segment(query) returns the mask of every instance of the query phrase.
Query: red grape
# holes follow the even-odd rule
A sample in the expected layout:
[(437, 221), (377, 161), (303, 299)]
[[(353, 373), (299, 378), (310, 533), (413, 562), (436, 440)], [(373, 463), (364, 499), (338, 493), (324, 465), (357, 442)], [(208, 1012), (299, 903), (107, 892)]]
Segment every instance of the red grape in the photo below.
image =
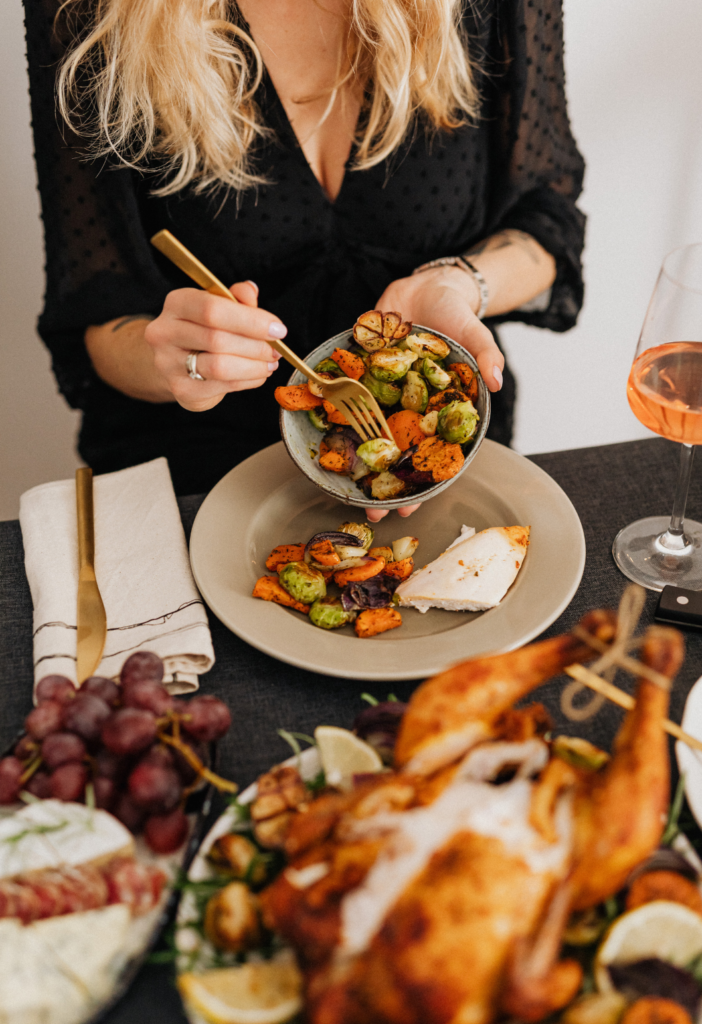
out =
[(72, 682), (66, 677), (61, 675), (49, 675), (42, 678), (36, 685), (35, 694), (37, 704), (47, 700), (51, 700), (61, 704), (66, 703), (74, 698), (76, 694), (76, 688)]
[(58, 767), (50, 776), (50, 791), (53, 798), (68, 802), (80, 800), (84, 795), (85, 787), (88, 780), (88, 773), (86, 767), (80, 763), (70, 762)]
[(165, 688), (159, 683), (149, 680), (138, 680), (125, 687), (123, 693), (123, 700), (124, 706), (141, 708), (151, 711), (158, 716), (163, 716), (172, 707), (172, 699)]
[(101, 809), (109, 810), (113, 803), (117, 794), (117, 790), (114, 780), (103, 776), (99, 776), (93, 779), (96, 806)]
[(42, 758), (48, 768), (52, 770), (67, 762), (80, 762), (86, 756), (86, 748), (82, 739), (73, 733), (67, 732), (57, 732), (49, 735), (42, 743), (41, 752)]
[(182, 718), (182, 728), (199, 741), (210, 742), (220, 738), (227, 732), (231, 723), (231, 715), (227, 705), (217, 698), (211, 695), (201, 695), (190, 700), (187, 706), (187, 710)]
[(181, 786), (178, 774), (171, 768), (165, 768), (157, 764), (153, 764), (146, 760), (139, 763), (131, 773), (128, 780), (129, 794), (136, 804), (153, 813), (163, 813), (169, 811), (177, 805), (181, 795)]
[(41, 703), (28, 714), (25, 720), (25, 727), (28, 734), (35, 740), (42, 740), (51, 733), (60, 730), (64, 708), (58, 702), (46, 700)]
[(15, 757), (9, 756), (0, 760), (0, 804), (6, 804), (14, 802), (17, 798), (21, 787), (20, 779), (23, 772), (23, 764)]
[(185, 842), (188, 832), (188, 823), (186, 815), (181, 808), (177, 808), (166, 815), (153, 815), (148, 818), (144, 827), (144, 836), (147, 843), (154, 852), (160, 854), (166, 854), (174, 852)]
[(138, 681), (151, 680), (160, 684), (164, 674), (164, 668), (162, 660), (153, 652), (141, 651), (132, 655), (125, 661), (120, 674), (120, 680), (124, 688)]
[(51, 789), (50, 776), (47, 771), (39, 770), (34, 773), (25, 786), (24, 789), (39, 799), (46, 799), (52, 796)]
[(90, 693), (79, 693), (73, 701), (64, 708), (62, 723), (65, 729), (75, 733), (89, 742), (99, 738), (103, 724), (111, 715), (111, 710), (104, 700)]
[(105, 777), (111, 779), (116, 780), (125, 775), (131, 765), (130, 760), (119, 756), (104, 748), (102, 748), (95, 754), (93, 767), (95, 775)]
[(14, 756), (24, 761), (32, 758), (38, 751), (38, 744), (28, 735), (24, 735), (16, 745), (13, 752)]
[(80, 693), (90, 693), (100, 698), (112, 707), (118, 706), (120, 699), (120, 690), (116, 683), (112, 680), (104, 677), (92, 676), (85, 680), (81, 687)]
[(139, 831), (145, 819), (145, 810), (134, 802), (128, 794), (122, 793), (118, 798), (112, 812), (128, 829), (134, 833)]
[(140, 760), (140, 764), (146, 763), (166, 768), (175, 768), (175, 762), (174, 752), (161, 743), (156, 743)]
[(156, 719), (154, 715), (146, 710), (134, 708), (122, 708), (113, 713), (103, 725), (101, 736), (103, 742), (107, 749), (116, 754), (121, 755), (140, 752), (148, 747), (156, 739)]

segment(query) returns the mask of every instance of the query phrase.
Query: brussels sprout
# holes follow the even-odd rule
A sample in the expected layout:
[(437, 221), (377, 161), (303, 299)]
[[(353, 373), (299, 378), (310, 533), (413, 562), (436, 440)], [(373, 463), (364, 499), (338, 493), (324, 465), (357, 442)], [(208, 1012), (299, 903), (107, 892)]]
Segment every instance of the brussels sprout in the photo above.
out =
[(326, 595), (326, 586), (323, 574), (303, 561), (295, 561), (286, 564), (279, 572), (279, 582), (291, 596), (302, 603), (309, 604)]
[(437, 360), (444, 359), (450, 354), (450, 347), (446, 342), (434, 335), (427, 332), (418, 332), (408, 336), (406, 341), (410, 349), (423, 357), (430, 357)]
[(387, 470), (379, 473), (372, 482), (371, 487), (371, 494), (374, 499), (379, 500), (389, 500), (400, 496), (407, 489), (406, 482), (391, 472)]
[[(307, 386), (311, 393), (316, 397), (321, 398), (322, 396), (322, 386), (310, 379), (308, 379)], [(319, 375), (325, 380), (330, 381), (334, 379), (333, 374), (325, 372)]]
[(335, 377), (340, 377), (344, 376), (343, 372), (337, 363), (330, 358), (327, 358), (318, 363), (314, 368), (317, 373), (328, 373)]
[(329, 630), (338, 628), (355, 619), (357, 613), (353, 610), (345, 610), (340, 599), (329, 596), (317, 599), (311, 606), (309, 612), (309, 619), (315, 626)]
[(417, 371), (409, 370), (406, 377), (401, 396), (401, 404), (404, 409), (416, 412), (422, 415), (425, 411), (429, 400), (429, 395), (427, 386), (421, 375)]
[(308, 410), (308, 417), (313, 426), (320, 432), (325, 433), (329, 430), (330, 425), (323, 407), (321, 406)]
[(370, 373), (379, 381), (388, 382), (399, 380), (405, 376), (412, 365), (419, 358), (414, 352), (404, 352), (396, 347), (384, 349), (371, 354), (369, 362)]
[(397, 461), (401, 455), (400, 449), (395, 442), (385, 438), (375, 438), (359, 446), (357, 453), (371, 470), (375, 472), (380, 472), (387, 469)]
[(419, 543), (418, 538), (407, 536), (398, 539), (392, 542), (392, 548), (393, 556), (395, 561), (400, 561), (408, 557), (413, 556), (418, 547)]
[(349, 533), (359, 538), (363, 547), (366, 551), (371, 547), (374, 536), (374, 530), (366, 524), (362, 524), (353, 522), (344, 522), (338, 528), (339, 532)]
[(370, 549), (369, 553), (370, 557), (377, 558), (382, 556), (387, 564), (395, 561), (392, 548), (388, 546), (377, 546)]
[(440, 437), (450, 443), (464, 444), (473, 437), (477, 428), (479, 416), (470, 400), (463, 402), (452, 402), (441, 409), (438, 414), (438, 422), (437, 431)]
[(438, 410), (432, 410), (432, 411), (423, 416), (419, 424), (420, 430), (427, 436), (433, 436), (437, 433), (438, 419)]
[(361, 378), (360, 383), (366, 386), (373, 396), (382, 404), (388, 406), (396, 404), (399, 400), (401, 396), (401, 388), (393, 383), (380, 381), (367, 371)]
[(429, 358), (425, 358), (421, 365), (421, 372), (431, 385), (438, 390), (443, 390), (447, 388), (451, 382), (449, 374), (444, 370), (433, 360)]

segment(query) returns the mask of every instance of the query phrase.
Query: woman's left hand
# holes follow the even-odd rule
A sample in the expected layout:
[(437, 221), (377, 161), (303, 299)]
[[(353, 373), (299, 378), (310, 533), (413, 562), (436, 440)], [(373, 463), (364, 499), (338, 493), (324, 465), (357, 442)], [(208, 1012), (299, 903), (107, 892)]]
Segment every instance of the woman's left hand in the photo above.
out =
[[(378, 300), (376, 307), (384, 312), (397, 311), (403, 318), (441, 332), (460, 344), (475, 357), (486, 385), (490, 391), (495, 392), (501, 389), (504, 358), (488, 328), (476, 317), (475, 310), (479, 307), (480, 299), (477, 285), (472, 276), (459, 267), (445, 266), (435, 268), (392, 282)], [(370, 521), (377, 522), (388, 513), (384, 510), (369, 508), (365, 511)], [(418, 508), (418, 504), (398, 509), (400, 516), (408, 516)]]

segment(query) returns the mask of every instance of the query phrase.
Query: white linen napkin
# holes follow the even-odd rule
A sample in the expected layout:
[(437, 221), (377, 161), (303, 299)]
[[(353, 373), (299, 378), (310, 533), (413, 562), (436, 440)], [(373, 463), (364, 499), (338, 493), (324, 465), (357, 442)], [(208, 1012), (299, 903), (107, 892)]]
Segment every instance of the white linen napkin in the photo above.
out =
[[(171, 693), (190, 692), (198, 688), (198, 675), (208, 671), (214, 663), (214, 653), (204, 605), (192, 578), (182, 523), (165, 457), (147, 463), (94, 478), (96, 577), (106, 611), (107, 637), (103, 657), (94, 674), (115, 679), (128, 656), (138, 650), (151, 650), (165, 660), (165, 684)], [(62, 674), (76, 681), (78, 555), (75, 480), (63, 480), (40, 485), (21, 495), (20, 518), (25, 554), (25, 566), (34, 605), (34, 684), (48, 674)]]

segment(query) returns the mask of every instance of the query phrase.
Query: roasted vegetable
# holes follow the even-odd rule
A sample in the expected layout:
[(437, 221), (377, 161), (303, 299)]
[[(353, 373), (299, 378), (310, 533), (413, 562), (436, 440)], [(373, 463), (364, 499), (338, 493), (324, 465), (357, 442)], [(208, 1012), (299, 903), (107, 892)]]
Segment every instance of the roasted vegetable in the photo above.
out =
[(276, 603), (296, 610), (307, 614), (309, 610), (307, 605), (295, 599), (280, 583), (278, 577), (262, 576), (255, 584), (252, 594), (253, 597)]
[(339, 527), (339, 532), (350, 534), (356, 537), (360, 540), (363, 547), (367, 550), (371, 547), (374, 536), (374, 531), (369, 525), (352, 522), (344, 522)]
[(465, 392), (468, 398), (475, 403), (479, 394), (478, 377), (468, 363), (452, 363), (447, 366), (448, 371), (456, 374), (461, 382), (461, 387)]
[[(365, 554), (361, 539), (357, 535), (340, 531), (323, 531), (314, 535), (303, 548), (303, 560), (309, 564), (317, 561), (321, 565), (337, 564), (341, 558), (358, 556)], [(335, 563), (330, 561), (325, 562), (315, 558), (315, 548), (324, 543), (329, 545), (328, 551), (333, 551), (338, 556)], [(343, 556), (336, 546), (341, 545), (344, 551)]]
[(578, 737), (558, 736), (553, 739), (552, 750), (554, 754), (573, 766), (597, 771), (609, 762), (611, 756), (585, 739)]
[(355, 619), (356, 613), (352, 610), (346, 610), (339, 598), (327, 596), (316, 601), (310, 607), (309, 616), (310, 620), (314, 625), (327, 630), (339, 628)]
[(204, 930), (208, 939), (216, 948), (234, 952), (250, 949), (260, 944), (261, 936), (258, 901), (245, 883), (238, 881), (233, 881), (210, 898), (207, 904), (204, 920)]
[(217, 839), (210, 849), (207, 855), (209, 861), (219, 870), (237, 879), (248, 882), (253, 885), (261, 885), (266, 879), (266, 866), (259, 856), (259, 852), (254, 844), (243, 835), (235, 833), (229, 833)]
[(439, 366), (435, 361), (430, 358), (425, 358), (421, 364), (421, 372), (427, 380), (431, 386), (439, 390), (445, 390), (451, 383), (451, 379), (448, 373)]
[(395, 561), (388, 565), (386, 565), (385, 574), (401, 580), (407, 579), (412, 573), (414, 569), (413, 559), (410, 556), (403, 559)]
[(336, 363), (344, 375), (352, 379), (359, 380), (363, 375), (366, 369), (364, 361), (357, 355), (344, 349), (336, 348), (332, 354), (331, 360)]
[(394, 441), (381, 437), (365, 442), (358, 447), (357, 454), (372, 471), (380, 472), (391, 467), (399, 458), (401, 454), (400, 450)]
[(434, 482), (438, 482), (452, 478), (459, 472), (465, 461), (461, 448), (458, 444), (449, 443), (438, 437), (427, 437), (418, 447), (412, 458), (413, 467), (418, 471), (431, 472)]
[(401, 496), (407, 489), (407, 483), (389, 470), (384, 470), (377, 474), (371, 485), (371, 497), (377, 500), (390, 500)]
[(387, 424), (400, 451), (405, 451), (412, 445), (421, 443), (425, 436), (421, 429), (420, 425), (422, 418), (419, 413), (408, 410), (403, 410), (393, 413), (387, 420)]
[(299, 544), (286, 544), (280, 545), (273, 549), (266, 560), (266, 568), (273, 571), (277, 571), (281, 566), (304, 557), (305, 545), (301, 543)]
[(422, 433), (428, 436), (433, 436), (437, 433), (438, 419), (438, 411), (434, 410), (425, 414), (422, 418), (419, 425)]
[(667, 870), (657, 870), (647, 872), (638, 876), (630, 885), (626, 901), (626, 910), (632, 910), (641, 905), (657, 900), (665, 900), (683, 904), (702, 916), (702, 894), (694, 882), (675, 871)]
[(319, 460), (320, 466), (327, 471), (339, 473), (343, 475), (350, 475), (352, 464), (347, 457), (336, 451), (326, 451), (320, 455)]
[(437, 412), (452, 402), (464, 402), (468, 400), (464, 392), (451, 385), (443, 391), (436, 393), (431, 397), (427, 406), (427, 414), (433, 412)]
[(309, 605), (319, 598), (326, 595), (326, 586), (323, 574), (304, 561), (298, 560), (283, 566), (279, 573), (279, 581), (283, 588), (297, 601)]
[(409, 370), (406, 376), (401, 395), (401, 404), (404, 409), (423, 414), (426, 410), (429, 399), (429, 393), (426, 383), (421, 374), (413, 370)]
[(334, 461), (331, 465), (344, 467), (334, 470), (353, 476), (357, 470), (365, 465), (357, 453), (358, 447), (361, 443), (361, 438), (350, 426), (335, 424), (326, 433), (320, 446), (320, 464), (325, 465), (322, 460), (330, 451), (341, 457), (339, 462)]
[(398, 402), (402, 393), (401, 388), (394, 384), (389, 382), (383, 382), (374, 377), (370, 372), (366, 372), (361, 379), (361, 383), (365, 385), (378, 402), (387, 406), (392, 406)]
[(618, 1024), (627, 1004), (626, 999), (619, 993), (613, 992), (586, 995), (569, 1006), (561, 1017), (561, 1024)]
[(409, 336), (406, 340), (408, 347), (418, 355), (422, 357), (429, 357), (436, 360), (441, 360), (446, 358), (450, 352), (450, 346), (442, 339), (435, 335), (428, 332), (417, 332)]
[[(307, 386), (311, 394), (320, 398), (322, 398), (322, 386), (312, 380), (308, 380)], [(335, 380), (335, 375), (328, 372), (321, 372), (320, 375), (324, 380), (329, 381)]]
[(471, 440), (475, 433), (479, 422), (478, 414), (470, 400), (465, 402), (452, 402), (444, 407), (439, 411), (438, 418), (437, 432), (441, 438), (450, 443), (464, 444)]
[(322, 405), (322, 399), (312, 395), (306, 383), (303, 385), (293, 385), (277, 387), (274, 393), (275, 398), (279, 405), (290, 411), (309, 410)]
[(378, 546), (370, 549), (368, 553), (370, 557), (376, 558), (381, 557), (385, 558), (386, 565), (395, 560), (394, 557), (392, 548), (385, 546)]
[(641, 874), (651, 871), (657, 871), (661, 870), (674, 871), (693, 881), (699, 881), (699, 875), (696, 869), (679, 851), (667, 846), (661, 846), (633, 870), (628, 880), (629, 886)]
[(342, 592), (341, 599), (343, 606), (348, 610), (355, 610), (374, 609), (386, 607), (391, 603), (394, 592), (400, 581), (387, 575), (383, 572), (365, 581), (349, 583)]
[(307, 411), (308, 418), (314, 427), (321, 432), (324, 433), (329, 430), (329, 422), (323, 407), (321, 406)]
[(400, 561), (414, 555), (419, 545), (419, 540), (415, 537), (407, 536), (398, 539), (392, 542), (393, 560)]
[(369, 369), (371, 374), (378, 380), (384, 382), (392, 382), (403, 379), (413, 364), (418, 358), (416, 354), (410, 351), (404, 351), (394, 347), (389, 347), (370, 354)]
[(402, 321), (400, 314), (393, 312), (383, 313), (377, 310), (373, 310), (361, 315), (356, 322), (353, 329), (353, 335), (356, 342), (369, 353), (386, 347), (392, 340), (399, 340), (405, 338), (410, 332), (412, 325)]
[[(691, 973), (658, 958), (648, 958), (639, 961), (623, 964), (609, 964), (608, 969), (613, 986), (630, 1000), (651, 996), (674, 1000), (683, 1006), (694, 1020), (697, 1016), (701, 993), (700, 987)], [(642, 1022), (647, 1019), (653, 1024), (666, 1019), (654, 1016), (649, 1018), (641, 1018)]]
[(394, 608), (387, 607), (378, 609), (362, 611), (358, 616), (354, 625), (356, 633), (359, 638), (369, 638), (398, 627), (402, 624), (402, 618), (400, 612)]
[(693, 1024), (694, 1015), (691, 1015), (681, 1003), (676, 993), (675, 998), (644, 997), (633, 1003), (625, 1012), (620, 1020), (620, 1024)]
[(341, 560), (332, 543), (329, 539), (325, 538), (316, 541), (305, 550), (305, 560), (316, 567), (323, 568), (334, 567), (338, 566)]
[(366, 742), (377, 750), (386, 766), (392, 764), (395, 743), (402, 718), (407, 707), (405, 703), (398, 701), (386, 701), (364, 709), (355, 719), (353, 725), (353, 732)]
[(336, 360), (332, 357), (323, 360), (314, 367), (315, 371), (320, 374), (330, 374), (332, 378), (337, 378), (345, 376), (343, 370)]
[(334, 581), (340, 588), (344, 588), (348, 584), (354, 582), (358, 582), (367, 580), (383, 571), (385, 567), (385, 562), (383, 558), (374, 559), (367, 556), (362, 564), (351, 568), (338, 570), (334, 572)]
[(348, 422), (345, 416), (337, 410), (335, 406), (325, 398), (322, 402), (323, 408), (329, 422), (333, 424), (344, 426), (348, 426)]

